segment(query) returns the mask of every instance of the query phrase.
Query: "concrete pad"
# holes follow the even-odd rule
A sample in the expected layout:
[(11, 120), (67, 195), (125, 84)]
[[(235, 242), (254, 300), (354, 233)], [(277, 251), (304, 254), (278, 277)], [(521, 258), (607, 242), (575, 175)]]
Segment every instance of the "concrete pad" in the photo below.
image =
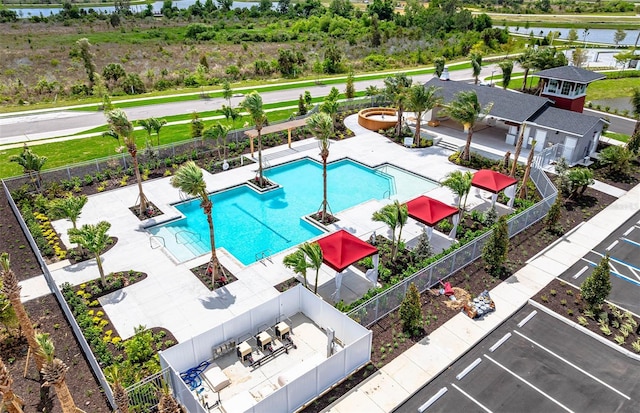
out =
[(416, 361), (408, 359), (403, 353), (382, 369), (386, 373), (390, 375), (400, 386), (410, 394), (417, 390), (434, 376), (423, 369)]
[[(467, 343), (468, 346), (472, 346), (482, 338), (486, 333), (485, 329), (484, 329), (477, 324), (476, 320), (469, 318), (467, 315), (460, 312), (441, 327), (451, 332), (452, 335)], [(494, 313), (490, 313), (486, 316), (489, 316)]]
[(386, 412), (390, 411), (409, 395), (410, 393), (403, 388), (389, 375), (385, 371), (380, 371), (362, 385), (360, 389), (366, 395), (379, 407)]
[(515, 274), (508, 278), (504, 283), (518, 289), (529, 296), (533, 296), (555, 278), (555, 277), (541, 271), (537, 271), (530, 266), (525, 266)]
[(444, 354), (449, 363), (455, 360), (467, 350), (469, 346), (469, 344), (463, 340), (452, 337), (452, 330), (448, 328), (438, 328), (437, 330), (431, 333), (428, 337), (429, 347), (434, 347)]
[(559, 276), (561, 274), (567, 270), (573, 263), (568, 265), (560, 261), (555, 260), (550, 258), (543, 255), (538, 257), (534, 260), (533, 260), (528, 264), (539, 270), (555, 277)]
[(577, 245), (566, 240), (564, 240), (557, 244), (552, 248), (545, 252), (544, 256), (554, 260), (568, 264), (574, 263), (584, 256), (592, 247)]
[(585, 222), (580, 228), (566, 237), (563, 243), (569, 246), (576, 246), (576, 248), (585, 248), (589, 250), (595, 247), (600, 242), (605, 239), (609, 232), (604, 233), (598, 228), (594, 228), (593, 226), (589, 226), (589, 222)]
[[(427, 337), (417, 344), (413, 346), (396, 359), (396, 360), (405, 357), (427, 373), (430, 377), (434, 377), (447, 367), (451, 362), (448, 355), (443, 352), (439, 347), (430, 344), (430, 339)], [(395, 376), (403, 374), (402, 371), (394, 367), (390, 367), (393, 373), (395, 369)], [(383, 371), (394, 362), (394, 361), (388, 365), (383, 367)]]
[(358, 388), (352, 392), (347, 394), (346, 397), (342, 398), (338, 403), (327, 410), (327, 412), (336, 413), (351, 413), (356, 412), (379, 413), (385, 413), (389, 411), (381, 408), (366, 394)]
[(21, 293), (21, 300), (23, 303), (33, 299), (48, 295), (52, 293), (43, 275), (33, 277), (23, 281), (19, 282), (19, 284), (22, 288)]
[(501, 283), (490, 292), (490, 296), (496, 301), (496, 307), (500, 304), (510, 304), (515, 307), (519, 307), (528, 301), (530, 295), (525, 293), (518, 289), (512, 286), (505, 283)]

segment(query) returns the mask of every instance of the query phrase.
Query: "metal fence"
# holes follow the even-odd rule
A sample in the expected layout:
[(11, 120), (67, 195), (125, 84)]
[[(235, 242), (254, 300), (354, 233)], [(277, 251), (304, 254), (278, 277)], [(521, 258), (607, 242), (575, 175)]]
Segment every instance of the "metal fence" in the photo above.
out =
[(104, 393), (114, 410), (116, 407), (112, 391), (100, 367), (98, 362), (92, 352), (88, 343), (85, 338), (60, 290), (48, 269), (41, 254), (16, 205), (12, 198), (9, 190), (4, 181), (2, 181), (2, 186), (11, 208), (36, 257), (50, 290), (54, 293), (68, 321), (71, 326), (75, 336), (83, 351), (85, 356), (104, 391)]
[[(394, 286), (375, 296), (350, 311), (347, 315), (367, 328), (380, 319), (397, 309), (402, 302), (410, 284), (414, 283), (421, 293), (431, 288), (471, 263), (482, 255), (483, 247), (493, 232), (490, 230), (481, 236), (466, 244), (410, 276)], [(543, 198), (542, 200), (526, 210), (510, 218), (508, 222), (509, 236), (512, 237), (545, 217), (557, 195), (557, 191), (545, 172), (534, 163), (530, 176)], [(545, 151), (555, 150), (551, 147), (545, 150), (538, 156), (547, 157), (551, 155)]]
[(125, 389), (129, 400), (129, 408), (135, 408), (137, 412), (152, 411), (159, 404), (159, 392), (165, 389), (169, 391), (168, 383), (170, 383), (169, 368), (166, 368), (161, 371), (145, 378), (141, 381)]

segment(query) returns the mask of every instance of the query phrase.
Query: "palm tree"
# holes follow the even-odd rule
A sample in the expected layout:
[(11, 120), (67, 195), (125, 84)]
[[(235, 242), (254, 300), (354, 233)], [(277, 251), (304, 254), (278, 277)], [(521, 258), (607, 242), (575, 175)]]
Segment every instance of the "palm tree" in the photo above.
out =
[(316, 242), (311, 243), (305, 242), (299, 247), (303, 252), (306, 256), (309, 261), (309, 268), (312, 268), (316, 270), (315, 279), (314, 294), (317, 294), (318, 284), (319, 271), (323, 262), (323, 254), (320, 245)]
[(85, 412), (76, 406), (72, 396), (65, 382), (66, 373), (70, 368), (62, 361), (54, 356), (55, 348), (48, 334), (42, 333), (38, 333), (36, 338), (40, 347), (38, 352), (45, 358), (45, 363), (41, 370), (42, 377), (44, 381), (42, 385), (44, 387), (53, 386), (60, 402), (63, 413), (76, 413)]
[(151, 139), (151, 136), (153, 129), (151, 121), (151, 117), (147, 119), (142, 119), (137, 121), (138, 125), (142, 127), (147, 133), (147, 146), (149, 146), (149, 143)]
[(19, 396), (14, 393), (12, 388), (13, 380), (4, 362), (0, 358), (0, 393), (2, 396), (2, 410), (8, 413), (23, 413), (24, 401)]
[(159, 401), (158, 406), (158, 413), (181, 413), (184, 411), (181, 406), (172, 394), (170, 389), (166, 382), (162, 379), (160, 388), (158, 391), (158, 396)]
[(52, 201), (48, 210), (49, 214), (55, 219), (65, 218), (71, 221), (73, 228), (77, 228), (76, 224), (81, 214), (83, 208), (86, 204), (88, 200), (87, 195), (74, 196), (70, 195), (70, 196)]
[(111, 239), (107, 232), (112, 225), (106, 221), (100, 221), (97, 225), (90, 224), (86, 224), (79, 228), (72, 228), (68, 230), (69, 238), (71, 242), (76, 243), (90, 252), (94, 254), (103, 286), (106, 286), (106, 280), (102, 264), (102, 260), (100, 256), (101, 252), (111, 243)]
[[(374, 212), (372, 219), (377, 222), (383, 222), (392, 230), (392, 248), (391, 252), (392, 260), (395, 260), (397, 253), (403, 226), (406, 224), (408, 217), (408, 210), (406, 204), (401, 204), (395, 199), (394, 203), (386, 205), (378, 211)], [(396, 238), (395, 234), (397, 228), (401, 228), (396, 243)]]
[(417, 142), (417, 146), (421, 147), (421, 119), (424, 113), (431, 110), (442, 102), (442, 97), (438, 93), (440, 88), (437, 88), (433, 86), (426, 88), (422, 85), (417, 84), (411, 87), (409, 94), (408, 106), (408, 110), (415, 112), (416, 118), (416, 129), (414, 138)]
[(323, 199), (321, 207), (322, 214), (321, 221), (325, 225), (328, 221), (327, 211), (328, 207), (327, 188), (327, 161), (329, 154), (330, 141), (329, 139), (333, 134), (333, 122), (330, 116), (325, 113), (320, 112), (314, 114), (308, 118), (307, 123), (315, 135), (318, 142), (320, 153), (323, 163)]
[(223, 98), (227, 100), (229, 107), (231, 104), (231, 99), (233, 95), (233, 91), (230, 84), (228, 80), (224, 79), (222, 86), (222, 94)]
[(192, 161), (188, 161), (179, 168), (171, 179), (172, 186), (191, 196), (199, 197), (201, 201), (200, 205), (207, 219), (209, 230), (211, 250), (211, 256), (208, 269), (211, 269), (212, 279), (212, 283), (215, 283), (219, 272), (219, 262), (216, 253), (214, 226), (212, 214), (213, 203), (210, 199), (206, 188), (206, 184), (204, 180), (202, 170)]
[(389, 77), (384, 80), (385, 88), (385, 93), (389, 99), (389, 100), (393, 102), (397, 109), (398, 118), (397, 129), (397, 136), (400, 137), (402, 133), (402, 122), (404, 107), (407, 97), (407, 91), (411, 86), (412, 80), (403, 73), (399, 73)]
[(147, 200), (142, 187), (142, 181), (138, 164), (137, 155), (137, 148), (133, 134), (133, 127), (123, 110), (117, 108), (106, 113), (108, 123), (111, 128), (117, 135), (123, 139), (124, 145), (132, 158), (133, 162), (133, 167), (138, 185), (140, 202), (139, 207), (139, 215), (142, 216), (147, 207)]
[(263, 108), (263, 102), (261, 96), (257, 91), (253, 91), (245, 97), (241, 105), (249, 114), (254, 123), (257, 132), (258, 148), (258, 170), (259, 172), (258, 185), (263, 187), (265, 185), (263, 173), (262, 156), (262, 141), (261, 132), (264, 125), (267, 121), (267, 117)]
[(470, 57), (474, 79), (474, 84), (478, 85), (478, 79), (481, 72), (482, 66), (482, 55), (474, 52), (470, 54)]
[(215, 140), (218, 152), (218, 157), (221, 157), (220, 148), (221, 144), (220, 143), (222, 139), (224, 146), (222, 147), (226, 147), (226, 138), (229, 131), (229, 126), (224, 126), (218, 122), (217, 124), (210, 127), (206, 129), (203, 133), (203, 138), (208, 139)]
[(467, 198), (472, 186), (471, 183), (473, 175), (470, 171), (461, 172), (459, 169), (448, 174), (446, 178), (441, 183), (452, 191), (457, 198), (457, 208), (463, 211), (466, 207)]
[(118, 413), (129, 413), (129, 397), (122, 384), (122, 374), (118, 367), (118, 364), (112, 364), (112, 365), (104, 369), (105, 377), (111, 386), (115, 403), (116, 403)]
[(118, 141), (118, 145), (120, 145), (120, 136), (112, 129), (106, 130), (108, 131), (103, 132), (101, 136), (104, 137), (108, 137), (116, 139)]
[(486, 116), (489, 112), (493, 104), (491, 103), (482, 108), (476, 93), (473, 89), (472, 91), (462, 91), (457, 93), (455, 99), (444, 109), (448, 116), (461, 123), (467, 128), (467, 138), (465, 147), (462, 156), (462, 160), (470, 160), (470, 148), (472, 140), (474, 126), (479, 116)]
[(28, 343), (35, 360), (39, 372), (44, 364), (44, 357), (40, 356), (38, 352), (39, 346), (36, 339), (35, 331), (20, 297), (21, 287), (15, 274), (10, 267), (9, 255), (3, 252), (0, 256), (0, 264), (2, 267), (2, 291), (8, 298), (15, 312), (22, 331)]
[(503, 89), (507, 89), (510, 82), (513, 69), (513, 61), (511, 60), (502, 60), (498, 65), (500, 68), (502, 72), (502, 77)]
[(167, 121), (164, 119), (152, 118), (150, 119), (151, 123), (151, 126), (157, 137), (157, 146), (160, 146), (160, 132), (163, 126), (167, 124)]
[(41, 171), (48, 158), (45, 156), (40, 156), (36, 154), (24, 143), (23, 150), (20, 155), (13, 155), (9, 157), (9, 161), (18, 163), (23, 169), (23, 173), (27, 174), (35, 184), (37, 190), (40, 191), (42, 184)]
[(535, 63), (534, 61), (536, 52), (533, 48), (527, 48), (524, 53), (523, 53), (516, 58), (516, 60), (520, 66), (524, 69), (523, 80), (521, 91), (524, 91), (526, 87), (528, 75), (531, 68), (532, 69)]
[(284, 257), (283, 263), (287, 268), (292, 269), (294, 273), (302, 275), (304, 280), (304, 284), (305, 288), (308, 288), (307, 277), (307, 270), (310, 266), (302, 249), (295, 250), (295, 252)]
[(329, 115), (335, 128), (335, 125), (337, 114), (339, 110), (339, 106), (338, 99), (340, 94), (337, 88), (333, 87), (330, 92), (325, 98), (320, 108), (320, 111)]
[(375, 105), (374, 104), (374, 100), (375, 96), (379, 95), (380, 91), (378, 87), (374, 85), (370, 85), (366, 87), (365, 91), (365, 95), (370, 97), (371, 99), (371, 106)]

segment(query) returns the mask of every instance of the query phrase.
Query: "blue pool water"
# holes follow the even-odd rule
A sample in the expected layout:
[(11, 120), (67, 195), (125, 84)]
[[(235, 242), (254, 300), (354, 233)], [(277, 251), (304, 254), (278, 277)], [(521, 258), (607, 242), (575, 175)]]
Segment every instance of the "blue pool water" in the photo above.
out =
[[(280, 188), (261, 195), (246, 185), (212, 194), (216, 246), (224, 248), (246, 266), (262, 258), (290, 248), (322, 233), (323, 232), (300, 218), (318, 211), (322, 201), (322, 164), (307, 158), (265, 170), (265, 176), (272, 181), (279, 184)], [(336, 213), (372, 199), (381, 199), (396, 196), (402, 200), (431, 190), (438, 184), (390, 165), (373, 169), (350, 160), (346, 159), (329, 163), (327, 168), (328, 180), (328, 201), (332, 212)], [(150, 228), (152, 234), (162, 238), (165, 246), (178, 261), (182, 262), (210, 252), (207, 221), (198, 200), (175, 205), (186, 218)]]

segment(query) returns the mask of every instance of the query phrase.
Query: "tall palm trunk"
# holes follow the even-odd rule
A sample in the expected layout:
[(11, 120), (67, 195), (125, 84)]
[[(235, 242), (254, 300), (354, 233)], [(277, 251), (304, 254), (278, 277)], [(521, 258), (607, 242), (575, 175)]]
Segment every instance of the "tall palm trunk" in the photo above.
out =
[(141, 217), (146, 210), (147, 206), (147, 200), (144, 194), (142, 186), (142, 181), (139, 169), (139, 166), (137, 158), (137, 151), (130, 151), (130, 154), (133, 160), (133, 166), (138, 186), (139, 191), (140, 203), (139, 210), (139, 214)]
[(521, 91), (524, 91), (526, 88), (527, 80), (530, 68), (525, 68), (524, 70), (523, 79), (523, 83), (521, 89)]
[[(212, 280), (213, 285), (218, 277), (219, 269), (219, 264), (216, 252), (215, 237), (214, 231), (214, 227), (212, 215), (212, 202), (207, 198), (203, 198), (203, 208), (206, 215), (209, 229), (210, 240), (211, 250), (211, 256), (209, 266), (211, 268)], [(205, 203), (204, 199), (208, 200)]]
[(473, 126), (470, 125), (468, 129), (467, 138), (462, 158), (465, 160), (470, 161), (470, 148), (472, 140), (473, 132)]
[(322, 216), (322, 223), (325, 224), (328, 222), (327, 217), (327, 165), (328, 151), (323, 150), (321, 155), (323, 162), (323, 193)]
[(264, 186), (263, 170), (262, 157), (262, 145), (261, 128), (257, 129), (258, 135), (257, 134), (258, 146), (258, 151), (259, 173), (259, 180), (258, 182), (260, 187)]
[(63, 413), (84, 413), (84, 411), (76, 406), (72, 396), (64, 379), (56, 383), (53, 383), (53, 386), (56, 392), (56, 394), (60, 402)]
[(95, 255), (96, 261), (101, 279), (101, 282), (103, 286), (107, 285), (101, 258), (100, 253), (96, 253)]
[(518, 140), (516, 146), (514, 157), (514, 162), (511, 169), (510, 175), (511, 177), (515, 177), (515, 175), (517, 168), (518, 163), (518, 159), (520, 155), (523, 144), (524, 138), (525, 128), (525, 124), (523, 123), (522, 125), (521, 132), (518, 138)]
[(531, 166), (533, 161), (534, 153), (533, 147), (534, 147), (536, 143), (535, 139), (532, 143), (532, 147), (527, 160), (527, 163), (521, 187), (517, 197), (521, 198), (521, 199), (526, 197), (527, 193), (527, 182), (529, 178), (530, 174)]
[(414, 138), (417, 142), (417, 147), (420, 148), (421, 146), (421, 122), (422, 112), (420, 111), (416, 113), (416, 128)]
[(399, 105), (398, 107), (397, 114), (398, 118), (397, 129), (397, 136), (400, 137), (401, 137), (402, 133), (402, 127), (403, 109), (403, 105)]
[(0, 358), (0, 393), (2, 396), (2, 400), (1, 407), (9, 413), (23, 413), (24, 401), (14, 393), (12, 387), (13, 381), (6, 366)]

